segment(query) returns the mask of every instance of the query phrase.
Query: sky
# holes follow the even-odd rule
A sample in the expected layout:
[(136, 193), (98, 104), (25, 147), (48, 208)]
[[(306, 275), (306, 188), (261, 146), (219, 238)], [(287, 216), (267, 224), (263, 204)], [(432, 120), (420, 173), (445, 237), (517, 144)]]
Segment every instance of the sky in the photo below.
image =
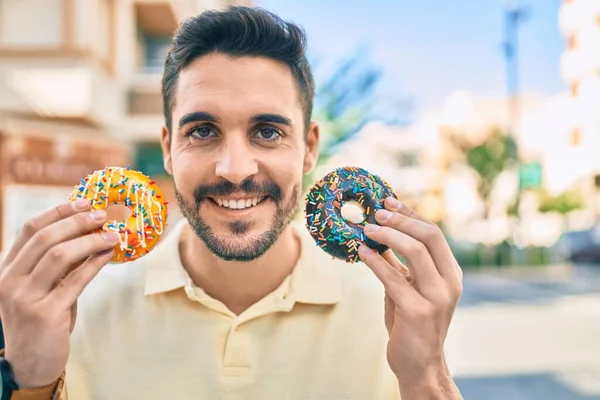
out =
[[(384, 72), (378, 91), (381, 96), (411, 98), (417, 113), (440, 109), (448, 95), (458, 90), (466, 90), (476, 98), (502, 98), (506, 93), (505, 64), (502, 47), (504, 36), (504, 12), (507, 0), (394, 0), (255, 0), (255, 5), (263, 7), (303, 26), (307, 33), (310, 59), (319, 58), (326, 64), (332, 65), (360, 47), (368, 49), (368, 63), (381, 68)], [(566, 89), (559, 73), (559, 59), (566, 43), (558, 28), (558, 11), (561, 0), (524, 0), (520, 2), (529, 8), (529, 16), (519, 30), (519, 62), (521, 89), (522, 93), (553, 94)]]

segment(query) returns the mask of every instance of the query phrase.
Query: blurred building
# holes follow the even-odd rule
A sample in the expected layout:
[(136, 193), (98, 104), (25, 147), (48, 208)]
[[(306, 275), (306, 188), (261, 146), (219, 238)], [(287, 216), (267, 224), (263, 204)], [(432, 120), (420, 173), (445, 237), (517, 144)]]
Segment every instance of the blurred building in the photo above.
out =
[(588, 136), (600, 136), (600, 112), (597, 107), (600, 101), (600, 2), (596, 0), (567, 0), (562, 3), (559, 15), (560, 28), (566, 38), (567, 46), (561, 60), (561, 69), (562, 77), (569, 86), (573, 102), (573, 117), (571, 131), (571, 140), (573, 145), (577, 145), (586, 140)]
[(597, 154), (600, 142), (600, 0), (565, 0), (561, 6), (559, 16), (559, 25), (566, 39), (567, 47), (561, 59), (561, 75), (570, 88), (568, 107), (564, 110), (568, 115), (570, 150), (575, 160), (585, 160), (585, 162), (578, 162), (581, 181), (581, 188), (589, 193), (591, 197), (596, 197), (596, 207), (600, 206), (595, 187), (600, 185), (600, 181), (597, 177), (600, 172), (600, 159)]
[(158, 142), (163, 121), (160, 82), (164, 59), (172, 34), (181, 20), (209, 8), (217, 8), (249, 1), (204, 0), (0, 0), (0, 251), (10, 244), (25, 220), (66, 200), (67, 195), (80, 179), (95, 170), (110, 165), (130, 165), (151, 175), (160, 185), (171, 203), (170, 211), (174, 220), (178, 217), (172, 186), (162, 167), (162, 158)]
[(407, 127), (397, 126), (391, 126), (378, 122), (370, 122), (349, 141), (341, 145), (335, 155), (325, 164), (320, 166), (315, 172), (317, 176), (322, 176), (337, 167), (352, 165), (362, 167), (386, 180), (394, 189), (403, 202), (416, 209), (428, 218), (437, 222), (442, 219), (441, 191), (443, 190), (443, 178), (442, 171), (431, 156), (431, 149), (436, 139), (433, 131), (429, 131), (421, 124)]

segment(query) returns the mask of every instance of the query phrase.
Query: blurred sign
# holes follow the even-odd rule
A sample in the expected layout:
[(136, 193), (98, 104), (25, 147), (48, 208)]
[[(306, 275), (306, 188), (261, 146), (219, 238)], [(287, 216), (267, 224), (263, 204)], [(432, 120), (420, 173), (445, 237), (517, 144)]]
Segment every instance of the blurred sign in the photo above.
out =
[(52, 160), (50, 159), (32, 158), (25, 155), (18, 155), (10, 158), (8, 164), (8, 173), (11, 180), (16, 183), (41, 184), (44, 185), (66, 185), (70, 184), (73, 186), (77, 184), (79, 180), (94, 171), (96, 164), (92, 164), (80, 162), (69, 162), (69, 160), (61, 159)]
[(5, 138), (5, 143), (1, 159), (5, 182), (37, 185), (64, 186), (74, 186), (83, 178), (95, 170), (111, 165), (126, 166), (129, 162), (129, 156), (126, 146), (115, 145), (111, 148), (105, 145), (94, 142), (79, 141), (61, 142), (57, 139), (42, 137), (35, 137), (9, 136)]
[(110, 166), (125, 166), (130, 163), (130, 150), (126, 144), (102, 141), (97, 137), (91, 140), (68, 138), (58, 135), (50, 137), (2, 134), (0, 144), (0, 237), (1, 251), (7, 250), (5, 246), (13, 241), (24, 222), (33, 217), (66, 201), (69, 193), (80, 180), (95, 170)]
[(542, 185), (543, 173), (541, 164), (538, 162), (531, 163), (520, 165), (519, 172), (519, 184), (522, 189), (533, 189), (540, 188)]

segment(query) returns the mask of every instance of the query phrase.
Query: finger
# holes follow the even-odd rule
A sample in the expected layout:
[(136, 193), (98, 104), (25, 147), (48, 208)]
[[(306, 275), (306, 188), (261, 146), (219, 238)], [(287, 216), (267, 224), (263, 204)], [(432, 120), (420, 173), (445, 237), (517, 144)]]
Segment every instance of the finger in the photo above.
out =
[(50, 225), (56, 222), (69, 217), (77, 213), (84, 211), (89, 210), (90, 206), (90, 202), (86, 199), (80, 199), (74, 202), (63, 203), (52, 209), (42, 214), (31, 219), (25, 223), (13, 245), (4, 260), (6, 265), (7, 264), (13, 261), (24, 246), (37, 232)]
[(415, 283), (418, 287), (421, 293), (428, 287), (434, 288), (439, 286), (443, 281), (428, 250), (423, 243), (401, 231), (395, 229), (391, 227), (368, 224), (365, 228), (364, 233), (371, 239), (387, 246), (401, 254), (406, 259), (411, 276), (415, 278)]
[(377, 222), (381, 225), (388, 226), (405, 233), (423, 243), (429, 251), (437, 269), (442, 277), (453, 280), (462, 280), (462, 272), (449, 246), (447, 241), (438, 226), (426, 220), (416, 212), (409, 207), (391, 198), (387, 198), (385, 204), (387, 211), (377, 211), (376, 216)]
[(384, 206), (387, 210), (401, 213), (408, 217), (413, 218), (428, 224), (433, 224), (432, 222), (427, 220), (414, 210), (393, 197), (387, 197), (384, 202)]
[(11, 265), (14, 272), (23, 275), (29, 274), (35, 267), (43, 256), (53, 247), (61, 243), (92, 232), (100, 228), (106, 220), (106, 212), (102, 210), (98, 210), (93, 212), (85, 212), (76, 214), (47, 226), (36, 233), (33, 236), (23, 247)]
[(45, 301), (51, 302), (55, 304), (62, 310), (68, 310), (73, 307), (79, 297), (87, 285), (96, 277), (99, 272), (112, 258), (114, 251), (109, 249), (109, 251), (94, 255), (60, 282), (58, 286), (45, 298)]
[(52, 248), (43, 256), (38, 265), (31, 273), (30, 278), (34, 292), (38, 293), (42, 297), (46, 296), (61, 278), (63, 278), (70, 268), (75, 264), (79, 263), (93, 255), (109, 250), (113, 249), (119, 240), (118, 234), (107, 232), (103, 232), (98, 234), (90, 234), (58, 244)]
[(374, 273), (383, 284), (387, 292), (394, 303), (398, 304), (402, 303), (403, 299), (409, 298), (413, 298), (418, 295), (414, 287), (396, 270), (378, 253), (372, 250), (365, 245), (361, 245), (359, 248), (359, 255), (361, 259)]
[(408, 267), (407, 267), (399, 260), (391, 249), (389, 249), (382, 253), (381, 252), (382, 257), (393, 267), (399, 272), (406, 277), (410, 275), (410, 271)]

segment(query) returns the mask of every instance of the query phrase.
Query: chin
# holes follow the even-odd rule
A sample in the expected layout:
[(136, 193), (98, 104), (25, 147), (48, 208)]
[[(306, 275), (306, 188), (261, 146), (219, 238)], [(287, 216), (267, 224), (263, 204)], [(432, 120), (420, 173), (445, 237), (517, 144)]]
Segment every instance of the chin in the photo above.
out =
[(271, 229), (245, 229), (246, 222), (237, 222), (232, 222), (233, 226), (225, 227), (223, 231), (217, 231), (210, 229), (204, 232), (201, 236), (208, 249), (214, 254), (225, 261), (235, 261), (248, 262), (259, 258), (268, 251), (277, 240), (278, 236), (277, 232)]

